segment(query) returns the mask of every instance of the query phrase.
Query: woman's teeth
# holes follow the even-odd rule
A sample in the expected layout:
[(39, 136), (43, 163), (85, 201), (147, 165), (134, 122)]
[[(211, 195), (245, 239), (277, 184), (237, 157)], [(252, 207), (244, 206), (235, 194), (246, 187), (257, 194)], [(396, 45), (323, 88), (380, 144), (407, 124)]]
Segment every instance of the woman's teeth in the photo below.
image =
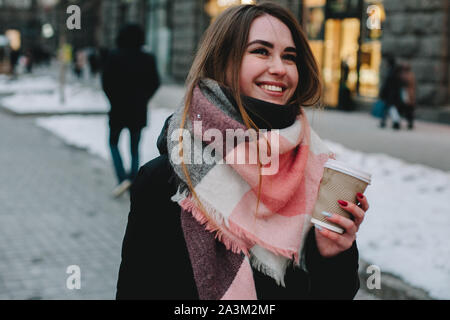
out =
[(260, 86), (261, 88), (266, 90), (278, 92), (282, 92), (283, 91), (282, 87), (271, 85), (266, 85), (264, 84)]

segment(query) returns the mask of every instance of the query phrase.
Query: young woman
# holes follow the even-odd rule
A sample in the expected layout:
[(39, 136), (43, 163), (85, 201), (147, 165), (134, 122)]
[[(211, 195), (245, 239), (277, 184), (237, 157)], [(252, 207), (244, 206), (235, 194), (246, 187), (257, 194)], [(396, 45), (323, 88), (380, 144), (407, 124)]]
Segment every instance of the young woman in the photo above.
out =
[[(340, 202), (341, 207), (353, 214), (353, 221), (334, 214), (327, 218), (345, 228), (343, 235), (311, 225), (310, 220), (325, 162), (331, 155), (326, 147), (309, 127), (301, 106), (317, 104), (321, 91), (317, 66), (300, 26), (289, 12), (276, 4), (267, 3), (259, 5), (243, 5), (228, 9), (214, 21), (205, 34), (187, 79), (187, 91), (183, 106), (167, 120), (158, 142), (161, 155), (142, 167), (132, 188), (130, 213), (122, 250), (122, 259), (117, 288), (117, 299), (320, 299), (325, 298), (352, 299), (359, 289), (356, 233), (369, 206), (364, 195), (355, 195), (355, 203)], [(244, 162), (234, 161), (244, 149), (248, 152)], [(229, 131), (234, 133), (230, 149), (225, 148)], [(250, 150), (256, 150), (256, 162), (249, 161)], [(254, 129), (258, 136), (245, 134)]]

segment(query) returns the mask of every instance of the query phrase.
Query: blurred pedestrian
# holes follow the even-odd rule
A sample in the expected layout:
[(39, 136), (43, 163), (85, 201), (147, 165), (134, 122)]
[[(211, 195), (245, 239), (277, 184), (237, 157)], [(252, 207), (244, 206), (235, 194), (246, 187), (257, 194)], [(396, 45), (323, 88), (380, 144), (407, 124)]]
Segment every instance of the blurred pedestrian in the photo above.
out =
[(90, 69), (91, 77), (94, 78), (96, 78), (95, 77), (99, 71), (100, 68), (99, 63), (99, 56), (97, 48), (93, 47), (95, 48), (90, 48), (88, 55), (88, 60)]
[[(109, 121), (110, 130), (109, 141), (114, 168), (118, 181), (118, 185), (113, 192), (114, 196), (119, 196), (129, 188), (139, 169), (139, 144), (141, 136), (141, 130), (147, 125), (147, 106), (150, 98), (154, 95), (160, 84), (154, 56), (144, 52), (140, 49), (144, 43), (144, 33), (140, 25), (130, 24), (123, 27), (120, 31), (117, 38), (117, 48), (108, 57), (102, 73), (102, 83), (103, 89), (110, 102)], [(130, 173), (125, 171), (118, 145), (120, 134), (125, 127), (130, 131), (131, 166)]]
[[(351, 299), (359, 289), (356, 232), (368, 207), (367, 199), (362, 195), (355, 195), (355, 203), (340, 201), (340, 207), (352, 214), (353, 220), (330, 214), (329, 220), (342, 225), (346, 233), (339, 234), (318, 226), (312, 227), (308, 218), (316, 199), (324, 164), (332, 154), (310, 127), (302, 106), (312, 106), (320, 99), (321, 93), (319, 70), (305, 36), (293, 14), (275, 3), (234, 6), (221, 13), (207, 29), (188, 75), (184, 103), (165, 123), (158, 145), (161, 155), (142, 167), (131, 190), (131, 209), (123, 244), (116, 299), (318, 299), (322, 298)], [(276, 152), (276, 143), (269, 142), (271, 161), (280, 162), (279, 169), (265, 176), (261, 159), (241, 164), (226, 160), (228, 153), (222, 148), (229, 143), (237, 149), (256, 149), (252, 128), (260, 134), (259, 144), (267, 147), (268, 137), (279, 134), (283, 146)], [(230, 130), (242, 135), (242, 144), (236, 143), (233, 135), (231, 141), (223, 140)]]
[(34, 56), (32, 50), (28, 49), (27, 49), (24, 56), (25, 65), (25, 69), (27, 73), (32, 73), (33, 68), (34, 64)]
[(102, 71), (107, 60), (108, 55), (109, 51), (108, 48), (104, 47), (100, 47), (99, 50), (99, 57), (98, 55), (99, 61), (99, 71)]
[(74, 51), (73, 60), (74, 58), (73, 64), (74, 72), (78, 79), (81, 79), (83, 76), (83, 71), (85, 67), (86, 61), (86, 57), (85, 53), (83, 49), (75, 49)]
[(389, 67), (388, 73), (386, 78), (381, 88), (380, 93), (380, 99), (384, 101), (385, 107), (380, 123), (380, 127), (383, 128), (386, 126), (386, 122), (388, 115), (391, 119), (392, 123), (392, 128), (396, 130), (400, 130), (400, 123), (401, 119), (400, 116), (399, 109), (402, 103), (401, 96), (402, 85), (401, 72), (401, 66), (397, 64), (395, 58), (390, 55), (387, 60)]
[(341, 65), (341, 74), (339, 87), (338, 100), (338, 109), (346, 111), (350, 111), (354, 109), (353, 103), (351, 95), (351, 91), (347, 84), (348, 77), (349, 75), (349, 67), (348, 63), (344, 60), (342, 60)]
[(11, 71), (11, 75), (14, 77), (16, 74), (16, 68), (18, 64), (20, 55), (20, 51), (19, 50), (11, 49), (10, 52), (10, 59)]
[(408, 124), (408, 129), (412, 130), (414, 126), (414, 116), (416, 101), (416, 85), (415, 76), (411, 68), (411, 66), (408, 62), (404, 62), (401, 66), (400, 76), (402, 83), (402, 112), (406, 119)]

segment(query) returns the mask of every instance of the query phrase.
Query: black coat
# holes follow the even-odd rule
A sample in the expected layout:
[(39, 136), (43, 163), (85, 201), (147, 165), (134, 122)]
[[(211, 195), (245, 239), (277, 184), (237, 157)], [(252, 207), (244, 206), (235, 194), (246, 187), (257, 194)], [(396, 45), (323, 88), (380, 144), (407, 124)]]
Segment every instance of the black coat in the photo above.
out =
[(159, 87), (160, 83), (154, 56), (143, 52), (139, 49), (123, 48), (114, 51), (109, 54), (102, 74), (102, 86), (104, 91), (110, 102), (111, 108), (109, 112), (109, 121), (111, 127), (118, 127), (141, 128), (147, 125), (147, 105), (149, 100)]
[[(180, 207), (169, 199), (176, 191), (176, 184), (163, 139), (158, 140), (158, 148), (163, 154), (144, 165), (140, 170), (131, 190), (131, 208), (122, 248), (122, 256), (116, 294), (116, 299), (198, 299), (192, 268), (180, 221)], [(289, 267), (285, 278), (286, 288), (278, 286), (273, 279), (255, 270), (254, 277), (258, 299), (353, 299), (359, 288), (358, 265), (358, 251), (355, 241), (350, 249), (332, 258), (323, 258), (319, 253), (316, 245), (314, 229), (313, 227), (306, 240), (306, 265), (308, 273), (301, 269)]]
[(400, 78), (400, 66), (395, 66), (389, 70), (388, 74), (381, 88), (379, 97), (386, 103), (388, 107), (394, 105), (399, 108), (402, 103), (401, 95), (401, 91), (403, 84)]

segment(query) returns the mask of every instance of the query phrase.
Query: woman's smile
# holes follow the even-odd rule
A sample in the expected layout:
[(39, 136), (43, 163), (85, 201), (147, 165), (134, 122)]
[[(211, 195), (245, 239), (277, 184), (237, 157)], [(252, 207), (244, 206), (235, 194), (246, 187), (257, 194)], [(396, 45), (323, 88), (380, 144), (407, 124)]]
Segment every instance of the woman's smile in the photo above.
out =
[(262, 91), (270, 97), (273, 97), (278, 98), (283, 97), (283, 96), (286, 91), (287, 87), (288, 86), (284, 84), (279, 82), (269, 81), (264, 81), (262, 82), (255, 83)]

